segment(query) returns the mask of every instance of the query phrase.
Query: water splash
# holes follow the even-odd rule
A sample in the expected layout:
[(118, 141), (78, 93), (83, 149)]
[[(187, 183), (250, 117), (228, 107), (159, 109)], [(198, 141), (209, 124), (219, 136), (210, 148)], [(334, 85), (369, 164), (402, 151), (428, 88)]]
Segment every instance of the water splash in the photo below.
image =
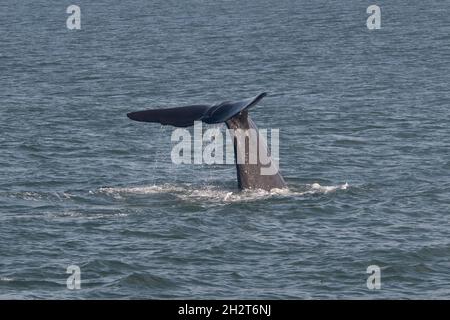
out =
[(349, 186), (350, 185), (346, 182), (345, 184), (336, 186), (321, 186), (321, 185), (317, 183), (313, 183), (311, 186), (311, 191), (317, 191), (325, 193), (333, 192), (337, 190), (346, 190)]
[(261, 200), (276, 197), (296, 197), (314, 194), (326, 194), (340, 190), (345, 190), (349, 188), (349, 184), (330, 186), (323, 186), (317, 183), (309, 185), (305, 185), (300, 188), (295, 188), (273, 189), (269, 191), (259, 189), (255, 190), (232, 191), (215, 186), (207, 186), (201, 187), (191, 184), (183, 184), (177, 185), (169, 184), (135, 187), (107, 187), (98, 189), (97, 192), (103, 194), (116, 198), (116, 199), (126, 197), (135, 194), (141, 195), (146, 194), (170, 194), (175, 196), (184, 201), (202, 201), (220, 203), (245, 202)]

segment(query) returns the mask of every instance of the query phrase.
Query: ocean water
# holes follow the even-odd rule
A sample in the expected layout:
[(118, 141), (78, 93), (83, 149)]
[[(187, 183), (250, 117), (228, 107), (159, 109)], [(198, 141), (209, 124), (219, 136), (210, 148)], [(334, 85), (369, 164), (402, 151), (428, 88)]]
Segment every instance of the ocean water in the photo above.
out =
[[(369, 31), (366, 26), (368, 1), (237, 0), (217, 1), (188, 0), (76, 1), (1, 1), (0, 9), (0, 299), (252, 298), (303, 299), (450, 298), (450, 89), (450, 11), (447, 1), (376, 1), (381, 8), (381, 29)], [(247, 98), (266, 90), (269, 94), (250, 114), (260, 128), (280, 128), (280, 169), (289, 186), (287, 190), (238, 192), (233, 165), (176, 165), (170, 160), (172, 127), (129, 121), (125, 113), (137, 110)], [(81, 30), (66, 29), (67, 7), (73, 3), (81, 7)], [(68, 265), (80, 266), (81, 290), (69, 290), (66, 285)], [(380, 266), (381, 290), (368, 290), (369, 265)]]

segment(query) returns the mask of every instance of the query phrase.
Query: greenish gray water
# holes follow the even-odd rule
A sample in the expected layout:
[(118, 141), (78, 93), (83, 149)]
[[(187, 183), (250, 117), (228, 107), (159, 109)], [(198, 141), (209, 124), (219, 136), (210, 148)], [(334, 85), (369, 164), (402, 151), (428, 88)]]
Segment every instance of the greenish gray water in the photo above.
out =
[[(440, 1), (379, 1), (383, 18), (380, 30), (369, 31), (366, 26), (368, 1), (200, 1), (80, 1), (82, 30), (66, 30), (66, 9), (72, 1), (3, 1), (0, 13), (0, 298), (411, 298), (450, 298), (449, 178), (450, 26), (448, 2)], [(170, 159), (172, 129), (128, 121), (126, 112), (161, 106), (174, 106), (246, 98), (267, 90), (270, 95), (250, 113), (259, 127), (281, 129), (280, 166), (290, 188), (282, 192), (237, 192), (234, 166), (175, 166)], [(81, 269), (82, 289), (74, 291), (66, 289), (67, 265), (78, 265)], [(382, 290), (367, 290), (368, 265), (380, 265)]]

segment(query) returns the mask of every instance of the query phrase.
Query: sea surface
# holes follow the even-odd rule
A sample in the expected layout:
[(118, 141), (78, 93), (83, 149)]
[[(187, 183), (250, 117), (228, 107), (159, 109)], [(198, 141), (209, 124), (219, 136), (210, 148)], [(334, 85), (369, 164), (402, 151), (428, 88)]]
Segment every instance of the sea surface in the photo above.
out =
[[(62, 1), (1, 0), (0, 9), (0, 299), (252, 298), (257, 299), (431, 299), (450, 298), (450, 9), (448, 1), (357, 1), (247, 0), (204, 1), (200, 0)], [(290, 188), (284, 190), (238, 192), (234, 165), (175, 165), (171, 160), (173, 128), (128, 120), (127, 111), (246, 99), (262, 92), (270, 94), (249, 113), (259, 127), (280, 129), (280, 169)], [(81, 8), (81, 30), (66, 29), (67, 7), (74, 4)], [(367, 30), (368, 5), (381, 6), (381, 30)], [(80, 267), (81, 289), (67, 289), (68, 267), (72, 265)], [(368, 266), (379, 266), (381, 288), (372, 290), (367, 287)]]

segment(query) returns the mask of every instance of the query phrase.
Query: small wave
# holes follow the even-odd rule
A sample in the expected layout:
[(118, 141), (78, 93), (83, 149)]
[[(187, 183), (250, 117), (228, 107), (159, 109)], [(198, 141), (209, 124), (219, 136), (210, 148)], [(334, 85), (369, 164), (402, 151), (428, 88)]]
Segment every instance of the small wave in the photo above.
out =
[(129, 286), (136, 287), (156, 288), (160, 288), (164, 289), (176, 287), (176, 284), (171, 281), (170, 279), (150, 274), (140, 273), (132, 273), (117, 281), (114, 285), (124, 286), (129, 287)]
[(130, 214), (121, 212), (113, 213), (92, 213), (88, 212), (68, 211), (62, 211), (64, 212), (56, 213), (49, 213), (45, 216), (50, 219), (82, 219), (91, 220), (102, 219), (117, 218), (126, 217)]
[(352, 136), (344, 135), (331, 135), (330, 139), (331, 138), (333, 138), (335, 139), (335, 143), (343, 144), (347, 144), (347, 143), (351, 144), (355, 144), (355, 143), (359, 144), (366, 143), (366, 139), (365, 139), (361, 137)]

